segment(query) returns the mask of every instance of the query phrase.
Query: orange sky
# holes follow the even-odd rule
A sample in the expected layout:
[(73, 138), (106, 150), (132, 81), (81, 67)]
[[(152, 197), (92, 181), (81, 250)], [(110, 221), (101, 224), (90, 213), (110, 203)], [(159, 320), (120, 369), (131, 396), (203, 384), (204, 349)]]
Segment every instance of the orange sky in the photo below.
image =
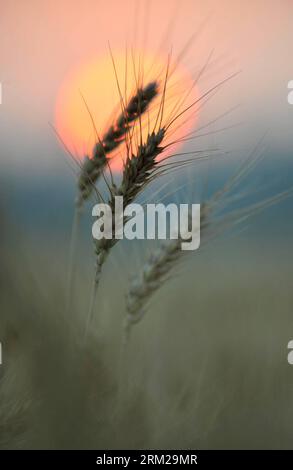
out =
[[(110, 42), (113, 49), (129, 43), (140, 46), (147, 43), (150, 50), (157, 50), (172, 19), (176, 19), (172, 33), (164, 42), (165, 52), (173, 46), (174, 56), (207, 18), (206, 24), (183, 61), (184, 66), (192, 73), (203, 64), (211, 49), (215, 47), (215, 56), (218, 62), (214, 75), (210, 75), (204, 86), (214, 83), (233, 71), (241, 69), (242, 73), (236, 84), (230, 87), (229, 92), (221, 96), (215, 104), (215, 111), (221, 110), (224, 104), (228, 106), (244, 102), (243, 117), (259, 119), (259, 124), (279, 126), (280, 141), (284, 141), (282, 132), (288, 128), (292, 111), (286, 105), (286, 83), (293, 78), (292, 50), (293, 38), (292, 24), (293, 6), (292, 0), (255, 0), (251, 1), (237, 0), (161, 0), (155, 1), (119, 0), (62, 0), (58, 1), (32, 0), (20, 1), (12, 0), (1, 3), (0, 28), (1, 33), (0, 50), (1, 63), (0, 80), (3, 85), (3, 104), (0, 109), (0, 137), (9, 151), (10, 158), (17, 158), (17, 142), (8, 142), (8, 135), (12, 136), (16, 129), (29, 140), (33, 135), (48, 142), (54, 138), (47, 122), (53, 122), (56, 97), (61, 83), (72, 68), (91, 57), (104, 54)], [(150, 25), (144, 31), (143, 24)]]

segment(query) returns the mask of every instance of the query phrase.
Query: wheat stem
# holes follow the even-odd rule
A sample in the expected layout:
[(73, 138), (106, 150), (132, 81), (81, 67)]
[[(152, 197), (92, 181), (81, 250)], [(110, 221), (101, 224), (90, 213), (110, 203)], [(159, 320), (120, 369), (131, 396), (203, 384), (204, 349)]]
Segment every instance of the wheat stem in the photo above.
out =
[[(163, 140), (165, 134), (164, 129), (160, 129), (160, 130), (149, 135), (145, 144), (139, 146), (137, 154), (127, 158), (124, 168), (122, 181), (119, 187), (112, 187), (110, 198), (108, 202), (112, 211), (112, 220), (114, 220), (115, 210), (115, 196), (123, 196), (123, 208), (130, 204), (145, 187), (153, 176), (157, 166), (156, 157), (165, 149), (160, 145)], [(113, 224), (113, 235), (112, 239), (107, 239), (97, 240), (95, 243), (96, 253), (104, 262), (108, 253), (117, 242), (118, 240), (114, 238), (115, 227)]]
[[(137, 155), (128, 156), (124, 168), (122, 181), (119, 187), (113, 186), (111, 189), (111, 194), (109, 202), (112, 212), (112, 221), (115, 220), (115, 196), (123, 196), (123, 208), (125, 208), (143, 189), (153, 175), (156, 168), (156, 158), (164, 149), (160, 146), (165, 134), (164, 129), (160, 129), (158, 132), (154, 132), (148, 136), (146, 143), (139, 146)], [(93, 312), (96, 296), (101, 275), (102, 268), (111, 250), (119, 240), (115, 238), (115, 223), (113, 222), (112, 239), (103, 239), (95, 241), (96, 264), (95, 283), (96, 285), (93, 291), (94, 300), (92, 296), (90, 303), (89, 311), (87, 319), (87, 329), (93, 318)], [(125, 220), (122, 221), (124, 227)]]
[[(92, 158), (85, 156), (81, 169), (78, 181), (78, 194), (75, 207), (74, 217), (71, 234), (68, 277), (66, 301), (66, 312), (68, 313), (70, 309), (74, 281), (76, 257), (76, 250), (78, 239), (78, 233), (82, 212), (83, 204), (91, 195), (94, 187), (99, 177), (103, 174), (105, 167), (109, 164), (107, 154), (111, 152), (115, 149), (122, 143), (134, 122), (147, 110), (151, 102), (158, 94), (158, 82), (152, 82), (143, 88), (138, 88), (137, 92), (130, 100), (126, 107), (118, 117), (114, 125), (110, 127), (101, 141), (96, 131), (98, 142), (94, 149)], [(88, 110), (92, 120), (94, 126), (94, 121), (89, 110)]]
[[(125, 320), (124, 331), (124, 341), (129, 342), (132, 327), (139, 322), (144, 316), (147, 304), (152, 296), (164, 283), (169, 277), (171, 272), (174, 268), (182, 256), (187, 251), (182, 251), (181, 246), (183, 240), (186, 241), (186, 237), (179, 236), (178, 239), (170, 240), (166, 243), (161, 245), (155, 252), (153, 252), (145, 263), (140, 273), (132, 282), (129, 289), (126, 300), (127, 315)], [(207, 204), (203, 204), (201, 208), (200, 224), (201, 236), (209, 226), (209, 222), (208, 217), (211, 210), (211, 206)], [(196, 230), (200, 230), (198, 226)], [(191, 240), (192, 235), (189, 236)]]
[(95, 269), (93, 282), (92, 287), (88, 312), (86, 322), (85, 335), (85, 339), (87, 339), (89, 328), (93, 319), (94, 309), (96, 301), (98, 289), (101, 277), (102, 269), (103, 265), (106, 260), (108, 253), (104, 252), (103, 252), (98, 256), (97, 256)]

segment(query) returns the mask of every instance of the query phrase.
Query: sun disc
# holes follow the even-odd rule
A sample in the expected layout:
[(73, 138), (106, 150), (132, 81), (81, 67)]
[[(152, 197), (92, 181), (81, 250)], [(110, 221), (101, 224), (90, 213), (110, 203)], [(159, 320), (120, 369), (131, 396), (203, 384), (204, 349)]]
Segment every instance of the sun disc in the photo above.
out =
[[(86, 155), (91, 156), (94, 146), (121, 113), (123, 106), (135, 93), (139, 86), (144, 86), (153, 81), (158, 81), (160, 93), (152, 102), (147, 112), (135, 123), (132, 135), (134, 149), (141, 141), (144, 142), (148, 134), (159, 120), (163, 111), (163, 124), (169, 120), (196, 99), (197, 90), (193, 85), (193, 77), (179, 64), (170, 63), (163, 110), (162, 108), (162, 97), (168, 62), (164, 56), (160, 58), (144, 52), (136, 51), (129, 54), (115, 51), (113, 54), (114, 66), (110, 53), (100, 58), (95, 58), (78, 65), (68, 74), (60, 88), (56, 102), (55, 125), (58, 133), (65, 145), (76, 158), (81, 159)], [(174, 131), (171, 140), (177, 140), (189, 133), (195, 124), (196, 116), (188, 117), (183, 115), (174, 126)], [(112, 169), (121, 170), (126, 153), (125, 145), (121, 145), (117, 150), (110, 155)]]

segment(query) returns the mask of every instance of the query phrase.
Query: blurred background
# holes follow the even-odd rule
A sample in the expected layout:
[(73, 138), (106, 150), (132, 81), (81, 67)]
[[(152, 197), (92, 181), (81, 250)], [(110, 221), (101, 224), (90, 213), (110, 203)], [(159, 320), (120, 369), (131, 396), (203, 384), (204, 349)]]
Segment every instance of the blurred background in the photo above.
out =
[[(238, 0), (98, 1), (3, 0), (1, 6), (0, 27), (2, 38), (0, 45), (2, 96), (0, 119), (1, 305), (0, 336), (3, 352), (3, 363), (0, 367), (0, 446), (6, 448), (291, 448), (293, 369), (287, 362), (287, 344), (293, 337), (292, 255), (292, 199), (287, 198), (216, 237), (180, 265), (174, 276), (152, 299), (144, 319), (136, 328), (125, 355), (121, 355), (121, 334), (125, 312), (125, 298), (130, 278), (138, 272), (152, 247), (149, 242), (119, 243), (111, 253), (102, 279), (91, 336), (85, 346), (80, 335), (88, 305), (94, 266), (93, 247), (91, 236), (91, 202), (86, 207), (77, 254), (77, 273), (73, 296), (73, 307), (68, 318), (64, 309), (71, 226), (73, 217), (77, 167), (56, 136), (61, 93), (75, 71), (109, 53), (109, 42), (114, 55), (126, 45), (166, 57), (171, 48), (187, 75), (194, 79), (213, 50), (210, 67), (198, 85), (199, 95), (236, 72), (241, 72), (223, 87), (199, 112), (193, 130), (205, 126), (205, 136), (180, 146), (180, 152), (217, 148), (220, 155), (203, 164), (196, 164), (158, 182), (141, 199), (147, 201), (161, 186), (160, 197), (179, 202), (203, 202), (230, 178), (261, 140), (262, 158), (235, 190), (249, 204), (260, 202), (293, 187), (293, 106), (288, 104), (288, 82), (293, 79), (292, 42), (292, 1), (256, 0), (252, 2)], [(102, 82), (99, 93), (103, 93), (108, 84)], [(112, 91), (119, 103), (118, 90)]]

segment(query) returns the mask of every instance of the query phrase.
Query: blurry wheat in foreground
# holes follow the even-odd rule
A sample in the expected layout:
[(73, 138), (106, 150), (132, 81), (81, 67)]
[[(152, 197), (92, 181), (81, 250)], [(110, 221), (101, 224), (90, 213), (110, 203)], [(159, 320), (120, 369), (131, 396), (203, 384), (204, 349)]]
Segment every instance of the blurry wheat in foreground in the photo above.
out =
[[(169, 198), (175, 196), (165, 182), (170, 181), (175, 189), (178, 170), (188, 169), (209, 158), (222, 158), (218, 148), (200, 148), (197, 137), (203, 126), (194, 131), (184, 131), (186, 120), (192, 119), (215, 93), (229, 82), (234, 75), (228, 76), (191, 99), (209, 65), (210, 57), (196, 76), (190, 88), (178, 94), (175, 86), (171, 106), (167, 96), (175, 66), (170, 55), (161, 74), (146, 78), (134, 60), (133, 66), (137, 87), (126, 93), (119, 80), (113, 55), (113, 72), (116, 76), (119, 110), (105, 131), (97, 129), (91, 113), (91, 103), (83, 99), (96, 136), (96, 144), (91, 155), (86, 156), (78, 169), (76, 212), (73, 227), (68, 282), (66, 287), (40, 267), (37, 281), (29, 272), (23, 273), (25, 250), (10, 234), (14, 232), (5, 216), (8, 234), (2, 244), (1, 261), (6, 273), (1, 284), (1, 299), (3, 315), (0, 324), (4, 347), (4, 364), (1, 370), (0, 407), (0, 448), (36, 449), (119, 448), (182, 448), (252, 446), (252, 437), (259, 438), (267, 416), (267, 410), (274, 399), (274, 387), (283, 373), (283, 369), (274, 369), (274, 374), (255, 363), (251, 350), (242, 346), (235, 312), (243, 319), (254, 315), (255, 282), (251, 280), (251, 301), (243, 305), (243, 280), (212, 278), (201, 259), (194, 264), (192, 277), (171, 278), (182, 259), (193, 256), (180, 251), (180, 240), (170, 240), (150, 251), (146, 257), (140, 253), (139, 265), (128, 288), (123, 282), (130, 270), (126, 261), (120, 268), (120, 277), (113, 273), (103, 276), (110, 263), (118, 257), (118, 239), (95, 241), (92, 259), (94, 270), (91, 293), (78, 256), (80, 247), (79, 230), (80, 219), (87, 200), (107, 202), (114, 212), (114, 196), (122, 195), (126, 205), (145, 195), (150, 188), (162, 178)], [(241, 198), (239, 188), (260, 160), (260, 149), (256, 148), (224, 186), (202, 202), (201, 223), (202, 246), (208, 246), (219, 234), (229, 231), (266, 207), (290, 195), (290, 190), (235, 209), (234, 202)], [(273, 425), (268, 440), (258, 441), (265, 447), (281, 432), (284, 443), (292, 438), (286, 430)], [(121, 174), (112, 173), (112, 159), (123, 159)], [(263, 301), (266, 314), (273, 318), (269, 294)], [(247, 417), (256, 408), (258, 413), (251, 431)], [(63, 247), (57, 247), (48, 257), (62, 257)], [(194, 148), (186, 153), (179, 145), (191, 141)], [(173, 292), (184, 293), (184, 309)], [(187, 181), (187, 173), (182, 172), (187, 187), (192, 191), (194, 182)], [(284, 306), (290, 304), (287, 290), (283, 297)], [(11, 259), (11, 252), (18, 254), (19, 265)], [(237, 343), (230, 343), (232, 330), (237, 336)], [(254, 330), (262, 328), (260, 320), (255, 319)], [(221, 327), (223, 320), (229, 321), (230, 329)], [(142, 323), (137, 337), (133, 326)], [(281, 409), (279, 417), (287, 416), (288, 410)], [(63, 266), (62, 281), (66, 277)], [(102, 290), (99, 282), (105, 280)], [(152, 322), (145, 320), (152, 315)], [(285, 390), (282, 398), (288, 398)], [(64, 307), (65, 290), (67, 299)]]

